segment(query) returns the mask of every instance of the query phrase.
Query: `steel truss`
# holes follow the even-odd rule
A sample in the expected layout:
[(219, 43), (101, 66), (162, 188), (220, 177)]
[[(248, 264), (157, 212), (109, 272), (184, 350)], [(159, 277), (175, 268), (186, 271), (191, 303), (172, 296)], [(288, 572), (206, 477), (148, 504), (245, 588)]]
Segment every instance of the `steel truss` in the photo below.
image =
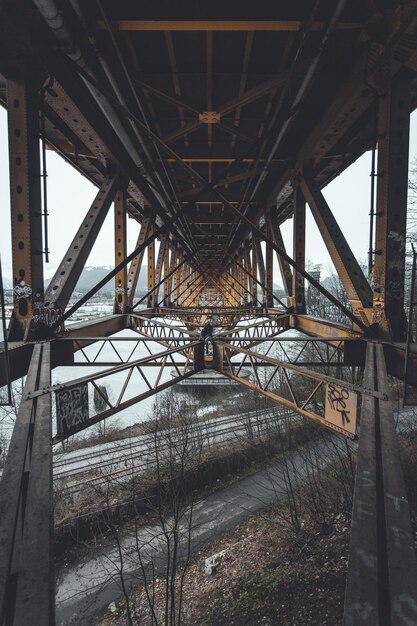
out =
[[(201, 362), (201, 356), (203, 347), (200, 341), (194, 341), (180, 347), (170, 349), (112, 367), (102, 371), (78, 378), (67, 383), (61, 383), (53, 385), (45, 385), (39, 390), (25, 390), (25, 400), (31, 400), (55, 393), (55, 399), (57, 419), (57, 433), (52, 437), (52, 442), (56, 443), (101, 421), (193, 375)], [(115, 400), (110, 399), (100, 383), (104, 383), (117, 374), (122, 374), (123, 378), (120, 390)], [(138, 379), (144, 382), (147, 388), (145, 392), (138, 394), (135, 391)], [(89, 401), (92, 393), (97, 394), (100, 399), (99, 404), (101, 408), (95, 408), (95, 404)], [(163, 374), (169, 367), (172, 368), (169, 379), (163, 382), (161, 380)], [(154, 381), (150, 382), (149, 375), (145, 369), (152, 366)], [(100, 349), (92, 361), (97, 365), (104, 365), (98, 361)], [(180, 362), (176, 360), (174, 356), (179, 355), (186, 358)], [(76, 402), (77, 408), (73, 409)]]
[[(214, 367), (220, 372), (254, 391), (258, 392), (308, 418), (352, 438), (356, 438), (356, 418), (359, 396), (366, 394), (376, 395), (372, 389), (358, 385), (284, 361), (242, 347), (214, 341)], [(338, 395), (344, 400), (338, 404), (340, 409), (337, 413), (336, 418), (329, 419), (325, 411), (327, 399), (333, 394), (335, 389), (342, 390)], [(247, 379), (246, 371), (251, 371), (251, 380)], [(237, 364), (234, 359), (237, 355), (242, 357)], [(317, 362), (317, 366), (324, 363)]]
[[(357, 473), (344, 624), (417, 624), (417, 570), (385, 370), (404, 380), (406, 318), (403, 310), (410, 110), (416, 107), (417, 11), (415, 0), (384, 3), (384, 11), (372, 2), (348, 5), (352, 22), (341, 22), (345, 2), (322, 3), (323, 21), (319, 23), (306, 5), (291, 26), (278, 6), (262, 20), (231, 22), (213, 5), (215, 19), (200, 23), (183, 14), (173, 23), (155, 6), (152, 19), (126, 20), (114, 3), (111, 21), (102, 5), (69, 2), (62, 13), (56, 0), (12, 1), (1, 8), (1, 42), (5, 60), (0, 70), (0, 102), (8, 107), (13, 274), (13, 313), (8, 332), (8, 355), (0, 354), (0, 385), (27, 374), (25, 390), (3, 474), (0, 501), (0, 626), (54, 625), (51, 555), (51, 396), (62, 405), (59, 440), (208, 367), (344, 435), (355, 437), (354, 411), (361, 409)], [(48, 256), (47, 209), (39, 157), (39, 133), (45, 146), (52, 146), (100, 189), (48, 287), (44, 289), (42, 255)], [(370, 237), (374, 269), (372, 285), (368, 282), (321, 190), (371, 146), (377, 146), (376, 206), (370, 206), (376, 234)], [(99, 231), (115, 198), (115, 268), (75, 304), (67, 306)], [(180, 75), (171, 33), (196, 29), (192, 37), (204, 36), (207, 54), (196, 75), (207, 74), (207, 101), (189, 102), (180, 94), (180, 83), (187, 83), (187, 93), (195, 93), (193, 75)], [(306, 208), (308, 203), (350, 304), (335, 296), (306, 270)], [(114, 279), (114, 315), (94, 323), (65, 327), (65, 321), (110, 280)], [(213, 85), (231, 45), (243, 52), (240, 76), (223, 83), (224, 99), (213, 111)], [(344, 325), (307, 316), (306, 285), (311, 284), (345, 317)], [(282, 51), (279, 65), (261, 80), (250, 68), (268, 64), (252, 41), (265, 29)], [(50, 385), (50, 370), (57, 365), (102, 365), (108, 369), (55, 387)], [(150, 63), (142, 57), (141, 75), (135, 70), (141, 49), (124, 30), (147, 30)], [(142, 225), (135, 250), (126, 253), (126, 212)], [(115, 373), (125, 378), (116, 401), (107, 397), (99, 383)], [(285, 305), (274, 295), (273, 252), (277, 254), (286, 296)], [(136, 332), (128, 356), (122, 356), (114, 333), (128, 328)], [(408, 346), (406, 381), (417, 386), (416, 345)], [(293, 258), (286, 253), (280, 226), (293, 217)], [(145, 254), (147, 259), (147, 293), (135, 302), (135, 291)], [(363, 385), (345, 379), (350, 365), (366, 369)], [(208, 318), (215, 327), (214, 337), (198, 341), (199, 331)], [(308, 339), (288, 340), (280, 335), (288, 328), (308, 334)], [(89, 414), (88, 388), (94, 392), (103, 407)], [(178, 124), (156, 112), (168, 107), (178, 111)], [(142, 395), (131, 389), (136, 375), (146, 384)], [(170, 76), (153, 75), (155, 65), (172, 68)], [(114, 361), (102, 359), (103, 345), (110, 347)], [(229, 32), (227, 38), (211, 36), (216, 29)], [(149, 309), (133, 313), (143, 300)], [(162, 383), (169, 366), (175, 375)], [(150, 354), (137, 359), (141, 345)], [(246, 380), (242, 370), (251, 370), (252, 380)], [(74, 420), (63, 429), (63, 416)], [(153, 354), (154, 341), (164, 349)], [(160, 46), (162, 31), (168, 44)]]
[(253, 321), (247, 318), (244, 320), (240, 320), (240, 323), (244, 322), (244, 326), (238, 325), (231, 330), (227, 330), (216, 334), (220, 339), (232, 342), (239, 347), (249, 347), (268, 340), (274, 338), (288, 329), (288, 316), (284, 314), (281, 316), (276, 316), (262, 319), (258, 321)]

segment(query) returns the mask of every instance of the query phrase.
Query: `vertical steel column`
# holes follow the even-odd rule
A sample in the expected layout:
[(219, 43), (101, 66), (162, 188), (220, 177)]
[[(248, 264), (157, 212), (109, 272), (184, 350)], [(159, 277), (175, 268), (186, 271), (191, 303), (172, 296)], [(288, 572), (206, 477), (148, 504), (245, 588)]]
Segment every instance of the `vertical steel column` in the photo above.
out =
[[(183, 306), (186, 308), (190, 306), (190, 303), (193, 297), (193, 294), (191, 289), (190, 286), (192, 282), (193, 278), (192, 271), (190, 267), (190, 273), (187, 273), (185, 284), (186, 291), (187, 291), (186, 295), (183, 296)], [(186, 272), (188, 272), (188, 266), (186, 266)]]
[(230, 267), (229, 278), (229, 292), (230, 306), (236, 306), (236, 281), (235, 277), (236, 273), (236, 265), (234, 264)]
[(254, 239), (252, 237), (252, 302), (253, 306), (256, 306), (258, 299), (257, 295), (258, 293), (258, 283), (257, 285), (258, 268), (257, 251)]
[[(177, 245), (173, 244), (171, 251), (170, 268), (169, 270), (170, 276), (168, 283), (168, 298), (175, 290), (176, 283), (175, 282), (175, 274), (176, 276), (175, 268), (177, 264), (177, 258), (178, 252)], [(171, 302), (168, 302), (168, 307)]]
[(183, 301), (183, 296), (185, 277), (185, 273), (184, 275), (185, 270), (184, 263), (178, 270), (178, 295), (177, 304), (181, 306)]
[(257, 266), (259, 270), (259, 279), (262, 285), (262, 301), (265, 306), (267, 301), (266, 276), (266, 272), (264, 258), (260, 239), (256, 236), (254, 237), (256, 252), (257, 262)]
[[(287, 300), (287, 303), (291, 301), (293, 290), (293, 275), (290, 264), (277, 252), (276, 255), (279, 266), (284, 289)], [(282, 235), (280, 227), (272, 218), (270, 221), (270, 225), (273, 242), (286, 254), (285, 244)]]
[(189, 278), (189, 273), (190, 269), (188, 264), (184, 264), (182, 270), (182, 277), (181, 294), (180, 298), (181, 304), (183, 307), (186, 300), (186, 295), (189, 291), (189, 286), (190, 282)]
[(252, 295), (254, 290), (251, 259), (250, 254), (250, 246), (248, 242), (246, 242), (244, 248), (244, 264), (246, 271), (246, 282), (248, 289), (247, 300), (248, 304), (252, 304)]
[[(121, 188), (116, 192), (114, 207), (115, 245), (115, 265), (117, 266), (127, 255), (127, 236), (126, 203), (126, 190)], [(117, 273), (115, 277), (115, 292), (114, 313), (123, 313), (127, 304), (127, 268), (125, 267)]]
[[(141, 268), (145, 252), (144, 250), (136, 256), (132, 261), (129, 267), (128, 274), (128, 291), (127, 302), (129, 308), (133, 306), (136, 290)], [(135, 249), (140, 247), (150, 235), (150, 230), (152, 222), (151, 217), (146, 217), (142, 223), (139, 235), (137, 240)]]
[(239, 278), (241, 289), (241, 295), (240, 304), (243, 305), (247, 302), (247, 275), (244, 269), (244, 262), (243, 249), (242, 251), (241, 266), (239, 269)]
[(162, 236), (160, 240), (160, 244), (159, 249), (156, 266), (155, 273), (155, 289), (153, 293), (153, 302), (155, 303), (159, 301), (159, 284), (161, 280), (164, 259), (165, 257), (165, 252), (167, 245), (167, 236)]
[[(273, 291), (273, 250), (267, 241), (266, 243), (265, 256), (266, 281), (265, 302), (267, 307), (273, 307), (273, 299), (272, 295)], [(267, 219), (266, 223), (266, 227), (268, 238), (272, 239), (272, 231), (270, 223), (270, 220)]]
[[(179, 286), (180, 282), (180, 267), (179, 269), (178, 267), (173, 276), (173, 278), (174, 294), (173, 299), (176, 304), (178, 304), (178, 302), (180, 294)], [(180, 254), (178, 249), (176, 249), (175, 252), (175, 256), (174, 260), (175, 262), (174, 266), (177, 266), (179, 261), (180, 261)]]
[[(147, 287), (149, 293), (155, 286), (155, 241), (152, 241), (147, 248), (147, 260), (148, 264), (147, 273)], [(148, 297), (147, 302), (147, 306), (152, 309), (154, 301), (153, 291)], [(150, 236), (154, 230), (154, 226), (152, 226), (150, 232)]]
[(376, 227), (375, 244), (373, 318), (383, 336), (396, 340), (403, 340), (405, 336), (406, 321), (404, 310), (404, 279), (408, 177), (409, 126), (410, 97), (411, 95), (409, 75), (405, 70), (392, 80), (389, 91), (381, 96), (379, 102), (378, 143), (377, 206), (375, 220)]
[(192, 271), (187, 282), (187, 288), (189, 292), (184, 302), (184, 307), (198, 307), (198, 287), (202, 280), (201, 276), (194, 271)]
[(163, 268), (165, 280), (163, 286), (163, 291), (164, 297), (163, 306), (169, 306), (170, 281), (168, 278), (167, 278), (170, 272), (170, 258), (169, 239), (169, 235), (167, 235), (167, 244), (165, 248), (164, 259), (164, 270)]
[[(293, 224), (293, 259), (300, 268), (305, 269), (305, 222), (306, 216), (305, 199), (298, 184), (294, 184), (294, 201)], [(293, 274), (292, 301), (292, 305), (296, 313), (303, 314), (306, 312), (305, 294), (305, 280), (303, 276), (294, 269)]]
[(8, 80), (7, 85), (9, 152), (10, 158), (10, 181), (13, 281), (13, 298), (14, 308), (9, 330), (9, 340), (22, 340), (29, 331), (33, 310), (38, 306), (43, 306), (44, 296), (42, 228), (42, 209), (41, 200), (39, 138), (38, 93), (34, 85), (28, 79), (25, 84)]

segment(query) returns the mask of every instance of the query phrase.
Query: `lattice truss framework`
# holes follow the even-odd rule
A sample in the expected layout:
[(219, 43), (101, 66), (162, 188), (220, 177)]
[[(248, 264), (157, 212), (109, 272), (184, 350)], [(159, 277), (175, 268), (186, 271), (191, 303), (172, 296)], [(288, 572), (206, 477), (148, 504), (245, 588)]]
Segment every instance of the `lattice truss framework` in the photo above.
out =
[[(293, 410), (352, 438), (357, 435), (356, 416), (360, 417), (360, 439), (344, 623), (380, 623), (382, 614), (391, 624), (417, 622), (416, 564), (387, 381), (387, 372), (403, 379), (407, 322), (403, 307), (409, 135), (409, 117), (417, 102), (417, 9), (413, 0), (380, 4), (366, 0), (309, 3), (305, 0), (247, 7), (244, 20), (227, 19), (225, 6), (215, 0), (204, 23), (191, 0), (186, 0), (175, 17), (169, 2), (138, 8), (132, 1), (58, 4), (55, 0), (4, 0), (0, 9), (0, 101), (8, 109), (13, 263), (13, 314), (0, 358), (0, 384), (28, 375), (2, 479), (0, 501), (0, 624), (54, 624), (50, 531), (52, 470), (51, 440), (58, 441), (208, 367)], [(51, 282), (44, 288), (43, 256), (48, 254), (43, 158), (49, 148), (55, 150), (99, 188)], [(367, 280), (321, 190), (364, 152), (377, 146), (373, 185), (375, 203), (371, 206), (375, 227), (372, 282)], [(75, 304), (71, 296), (110, 209), (114, 212), (114, 269)], [(306, 204), (312, 214), (340, 279), (343, 297), (330, 292), (305, 268)], [(110, 280), (114, 280), (114, 314), (88, 323), (68, 324), (68, 320)], [(51, 384), (51, 370), (61, 364), (105, 368), (63, 384)], [(315, 289), (329, 305), (335, 320), (311, 317), (306, 296)], [(115, 374), (124, 376), (116, 398), (108, 398), (100, 383)], [(127, 250), (127, 216), (141, 224), (134, 250)], [(287, 253), (280, 227), (289, 219), (293, 226), (293, 254)], [(415, 351), (409, 341), (407, 369), (410, 384), (417, 384)], [(278, 299), (274, 284), (274, 254), (285, 294)], [(53, 403), (62, 408), (58, 431), (52, 432), (51, 417)], [(137, 294), (138, 280), (146, 265), (146, 293)], [(215, 332), (201, 341), (200, 330), (208, 320)], [(87, 389), (99, 399), (100, 409), (91, 410)], [(146, 386), (143, 394), (133, 391), (138, 376)], [(297, 331), (296, 342), (284, 334), (287, 330)], [(363, 369), (364, 381), (351, 377)], [(118, 331), (133, 331), (121, 340)]]

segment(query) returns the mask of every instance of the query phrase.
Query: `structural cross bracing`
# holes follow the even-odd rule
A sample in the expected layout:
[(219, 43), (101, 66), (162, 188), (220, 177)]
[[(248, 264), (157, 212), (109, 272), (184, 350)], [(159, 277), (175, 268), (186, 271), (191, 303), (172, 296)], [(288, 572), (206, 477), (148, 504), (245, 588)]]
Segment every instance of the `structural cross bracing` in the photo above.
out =
[[(0, 7), (0, 103), (7, 108), (13, 277), (13, 313), (0, 352), (0, 385), (28, 376), (1, 483), (0, 518), (0, 621), (1, 625), (54, 624), (51, 518), (52, 460), (51, 445), (205, 369), (212, 369), (300, 414), (353, 439), (360, 438), (345, 613), (346, 624), (408, 624), (417, 622), (416, 566), (386, 373), (417, 386), (416, 350), (405, 313), (405, 249), (410, 115), (417, 103), (417, 8), (414, 1), (339, 0), (335, 2), (243, 3), (238, 14), (217, 0), (204, 7), (189, 0), (174, 5), (166, 0), (140, 7), (133, 1), (81, 3), (75, 0), (3, 0)], [(53, 149), (97, 187), (96, 193), (53, 277), (45, 289), (43, 258), (49, 255), (45, 157)], [(375, 204), (363, 201), (376, 223), (371, 234), (372, 279), (365, 275), (321, 190), (367, 150), (375, 148)], [(115, 268), (84, 295), (74, 299), (74, 289), (107, 215), (114, 211), (114, 246), (109, 261)], [(310, 209), (340, 279), (340, 291), (329, 290), (306, 266), (306, 211)], [(114, 314), (77, 324), (70, 319), (110, 280), (114, 282)], [(106, 397), (99, 382), (116, 374), (124, 379), (117, 398)], [(75, 368), (71, 382), (51, 384), (51, 369), (61, 365)], [(128, 217), (141, 225), (135, 249), (127, 250)], [(287, 250), (281, 228), (289, 220), (293, 227), (293, 250)], [(98, 394), (101, 408), (91, 412), (87, 394)], [(141, 272), (146, 272), (146, 293), (135, 293)], [(213, 332), (202, 339), (199, 332), (208, 320)], [(59, 418), (51, 430), (53, 408)], [(283, 293), (278, 295), (275, 282), (283, 283)], [(352, 380), (352, 369), (365, 375)], [(139, 378), (145, 391), (134, 390)], [(281, 277), (274, 276), (276, 259)]]

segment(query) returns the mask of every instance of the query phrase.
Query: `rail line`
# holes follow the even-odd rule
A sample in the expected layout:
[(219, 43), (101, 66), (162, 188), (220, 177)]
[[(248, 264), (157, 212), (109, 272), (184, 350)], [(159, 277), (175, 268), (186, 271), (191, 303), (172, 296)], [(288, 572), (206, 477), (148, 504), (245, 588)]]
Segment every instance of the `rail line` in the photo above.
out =
[[(111, 481), (117, 482), (125, 480), (132, 475), (132, 471), (138, 473), (155, 465), (157, 456), (161, 458), (168, 453), (175, 439), (180, 442), (181, 433), (179, 428), (170, 432), (162, 430), (158, 435), (158, 444), (155, 448), (155, 437), (153, 433), (138, 437), (138, 441), (125, 443), (112, 450), (100, 451), (93, 453), (85, 453), (68, 463), (60, 460), (54, 468), (54, 480), (56, 489), (67, 495), (74, 495), (83, 489), (90, 487), (96, 488)], [(189, 435), (189, 439), (193, 445), (201, 451), (217, 444), (235, 440), (239, 438), (264, 437), (270, 430), (270, 426), (281, 424), (286, 417), (301, 419), (289, 410), (272, 408), (244, 415), (240, 415), (203, 421), (196, 424)], [(79, 464), (81, 459), (82, 466), (68, 468), (69, 465)]]

